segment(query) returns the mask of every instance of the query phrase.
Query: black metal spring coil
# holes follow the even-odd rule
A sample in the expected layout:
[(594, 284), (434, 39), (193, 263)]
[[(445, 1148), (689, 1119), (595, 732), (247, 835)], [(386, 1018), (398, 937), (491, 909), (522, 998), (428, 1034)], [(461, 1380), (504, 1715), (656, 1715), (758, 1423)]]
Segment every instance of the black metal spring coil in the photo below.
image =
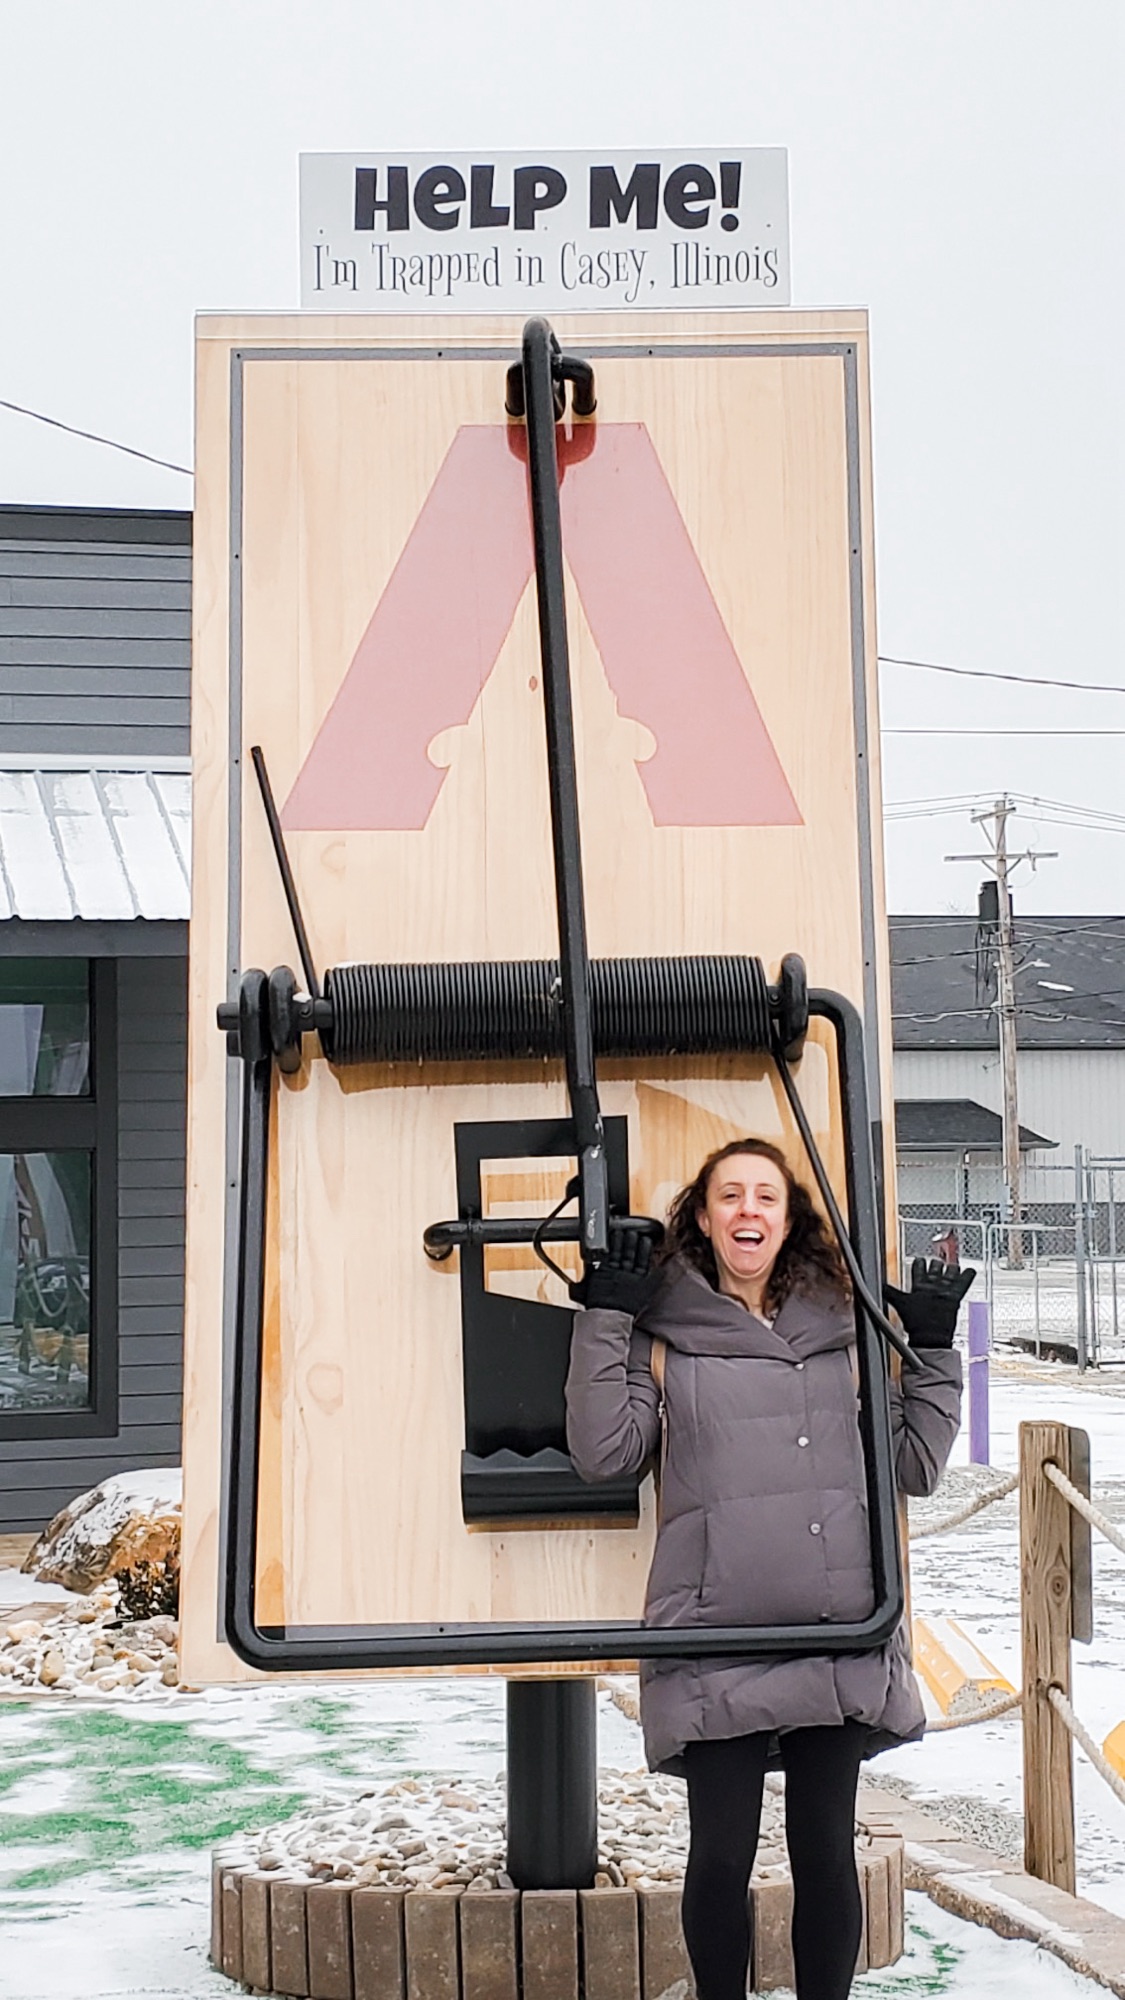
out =
[[(562, 1055), (561, 981), (555, 960), (437, 964), (351, 964), (328, 970), (324, 993), (332, 1008), (333, 1026), (321, 1034), (326, 1056), (335, 1064), (542, 1058)], [(593, 960), (590, 966), (595, 1050), (602, 1057), (688, 1055), (768, 1049), (772, 1040), (769, 985), (760, 959), (745, 956)]]

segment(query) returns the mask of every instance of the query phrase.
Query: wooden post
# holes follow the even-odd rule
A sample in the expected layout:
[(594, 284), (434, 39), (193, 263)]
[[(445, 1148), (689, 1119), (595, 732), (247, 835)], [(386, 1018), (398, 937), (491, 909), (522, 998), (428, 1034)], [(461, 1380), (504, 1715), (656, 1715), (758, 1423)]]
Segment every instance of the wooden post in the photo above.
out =
[(1072, 1894), (1075, 1890), (1075, 1841), (1072, 1744), (1068, 1730), (1049, 1702), (1047, 1690), (1056, 1685), (1069, 1699), (1071, 1691), (1071, 1529), (1069, 1504), (1045, 1476), (1042, 1466), (1050, 1460), (1069, 1476), (1070, 1444), (1068, 1427), (1060, 1423), (1021, 1423), (1020, 1429), (1021, 1624), (1022, 1628), (1025, 1863), (1027, 1872)]

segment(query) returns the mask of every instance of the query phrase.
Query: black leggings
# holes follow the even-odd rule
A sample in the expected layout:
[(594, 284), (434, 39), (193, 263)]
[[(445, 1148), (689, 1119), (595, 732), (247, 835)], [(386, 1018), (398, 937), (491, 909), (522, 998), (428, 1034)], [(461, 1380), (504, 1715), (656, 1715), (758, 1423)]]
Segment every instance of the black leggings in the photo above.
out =
[[(841, 1725), (791, 1730), (778, 1738), (786, 1780), (786, 1835), (794, 1888), (793, 1945), (798, 2000), (847, 2000), (862, 1938), (862, 1907), (854, 1855), (854, 1818), (858, 1772), (867, 1733), (862, 1725), (848, 1721)], [(769, 1734), (754, 1734), (691, 1744), (684, 1750), (691, 1835), (683, 1895), (683, 1928), (700, 2000), (745, 2000), (751, 1938), (748, 1885), (758, 1842)]]

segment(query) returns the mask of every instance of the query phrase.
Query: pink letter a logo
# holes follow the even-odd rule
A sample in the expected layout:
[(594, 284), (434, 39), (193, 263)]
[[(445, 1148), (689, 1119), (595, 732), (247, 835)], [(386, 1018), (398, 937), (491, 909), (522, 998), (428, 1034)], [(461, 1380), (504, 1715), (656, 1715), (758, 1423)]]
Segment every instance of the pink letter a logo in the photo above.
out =
[[(639, 424), (600, 424), (559, 436), (564, 545), (584, 611), (621, 713), (645, 725), (656, 738), (656, 753), (638, 768), (655, 824), (666, 826), (799, 825), (801, 816), (646, 428)], [(458, 431), (284, 808), (284, 826), (295, 831), (423, 829), (445, 777), (427, 759), (426, 748), (438, 731), (466, 722), (499, 654), (533, 570), (522, 428), (468, 425)]]

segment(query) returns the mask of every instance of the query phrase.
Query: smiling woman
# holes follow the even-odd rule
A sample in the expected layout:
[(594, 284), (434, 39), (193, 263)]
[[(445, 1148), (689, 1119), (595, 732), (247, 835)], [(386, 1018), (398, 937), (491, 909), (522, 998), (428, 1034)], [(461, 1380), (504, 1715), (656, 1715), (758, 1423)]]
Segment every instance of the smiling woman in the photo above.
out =
[[(713, 1153), (671, 1205), (663, 1263), (650, 1272), (643, 1240), (625, 1234), (587, 1282), (585, 1311), (576, 1316), (567, 1394), (569, 1447), (581, 1475), (595, 1481), (638, 1469), (659, 1449), (662, 1467), (660, 1522), (646, 1596), (645, 1623), (665, 1627), (794, 1625), (866, 1617), (874, 1597), (854, 1368), (855, 1314), (844, 1271), (820, 1213), (777, 1147), (748, 1137)], [(641, 1663), (641, 1716), (650, 1766), (686, 1777), (692, 1837), (683, 1895), (683, 1924), (700, 2000), (736, 2000), (744, 1993), (750, 1942), (747, 1886), (756, 1850), (766, 1768), (778, 1761), (786, 1771), (787, 1834), (794, 1884), (793, 1944), (798, 2000), (842, 2000), (850, 1992), (862, 1925), (852, 1837), (860, 1761), (923, 1733), (924, 1718), (901, 1625), (887, 1645), (863, 1654), (731, 1660), (667, 1659)], [(890, 1388), (897, 1477), (902, 1491), (923, 1495), (934, 1489), (959, 1425), (961, 1361), (951, 1350), (963, 1281), (932, 1284), (924, 1268), (911, 1293), (893, 1297), (923, 1364)]]
[(764, 1317), (765, 1294), (788, 1230), (788, 1183), (782, 1166), (768, 1157), (742, 1154), (727, 1160), (709, 1176), (703, 1205), (696, 1212), (695, 1223), (712, 1248), (725, 1291), (742, 1299), (749, 1309)]
[(696, 1178), (676, 1197), (669, 1214), (664, 1257), (678, 1256), (698, 1270), (719, 1290), (740, 1300), (752, 1312), (772, 1322), (784, 1300), (803, 1277), (806, 1286), (813, 1271), (820, 1274), (826, 1290), (847, 1298), (849, 1286), (841, 1258), (807, 1190), (795, 1177), (781, 1149), (764, 1140), (732, 1142), (707, 1158)]

